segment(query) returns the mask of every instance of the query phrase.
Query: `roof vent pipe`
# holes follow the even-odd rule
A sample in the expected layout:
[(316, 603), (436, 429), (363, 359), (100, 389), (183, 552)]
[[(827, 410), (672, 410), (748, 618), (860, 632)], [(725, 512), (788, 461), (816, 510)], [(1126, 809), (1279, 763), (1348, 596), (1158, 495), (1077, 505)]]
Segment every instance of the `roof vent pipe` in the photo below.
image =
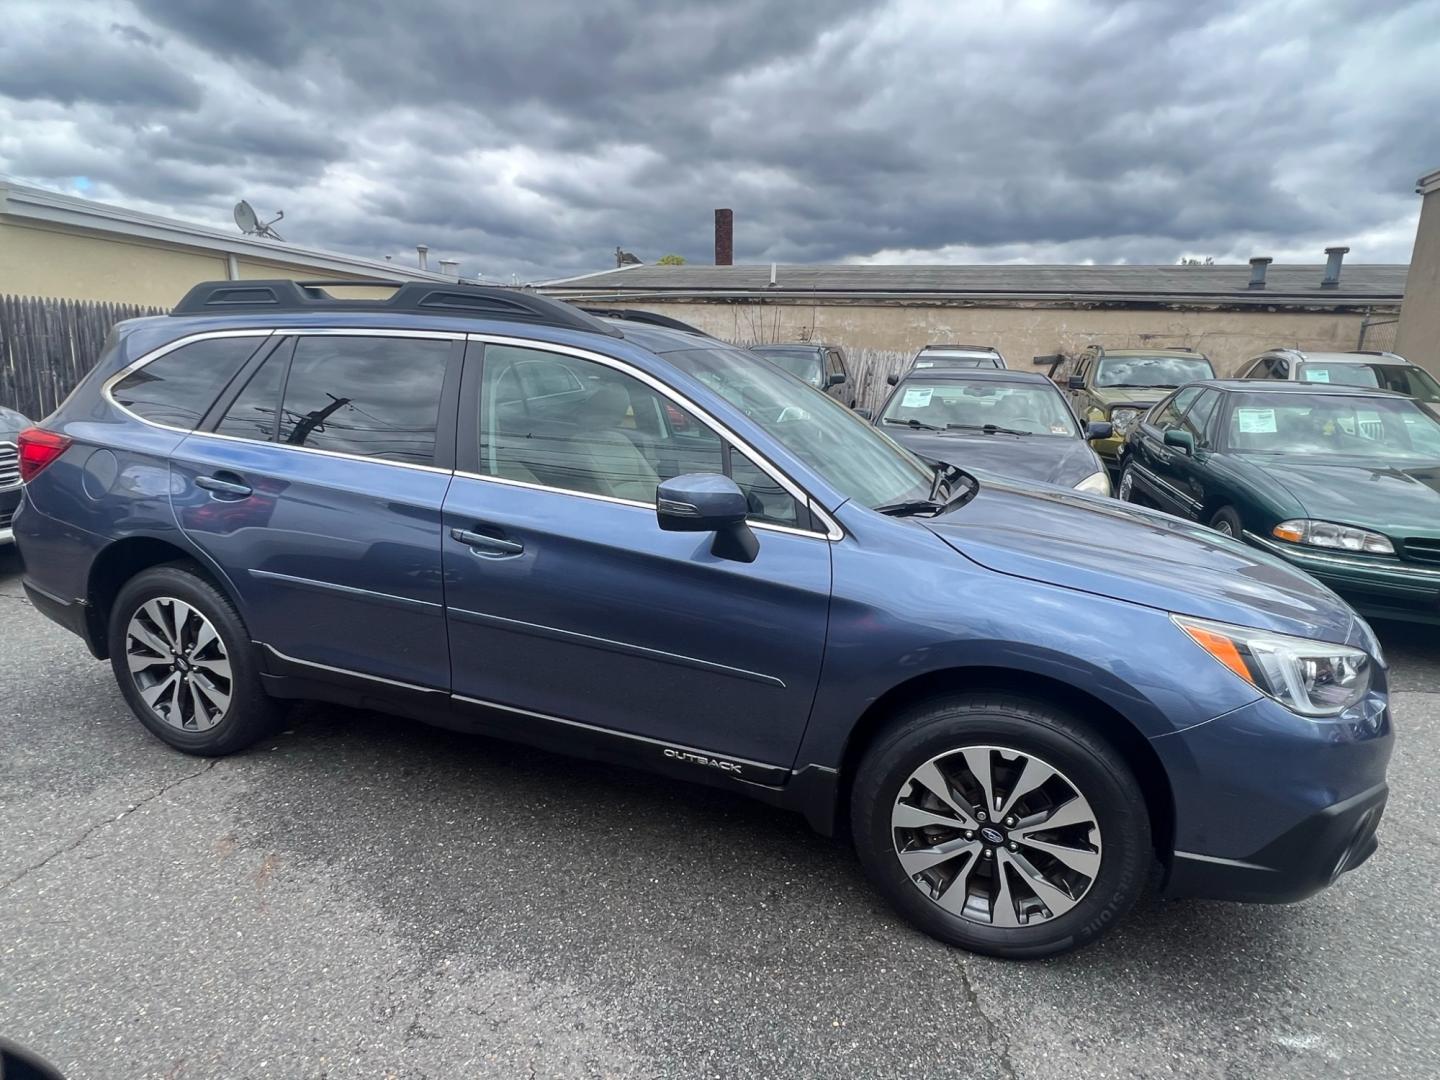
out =
[(777, 287), (777, 264), (772, 261), (770, 268), (769, 287), (773, 288)]
[(458, 265), (458, 261), (454, 259), (442, 259), (437, 262), (441, 273), (445, 275), (454, 277), (458, 276), (457, 269)]
[(1251, 272), (1248, 289), (1264, 289), (1266, 285), (1266, 274), (1269, 264), (1274, 260), (1270, 257), (1254, 257), (1249, 260)]
[(1325, 252), (1328, 258), (1324, 277), (1321, 283), (1321, 288), (1334, 289), (1339, 287), (1343, 257), (1350, 251), (1349, 247), (1342, 246), (1326, 247)]
[(424, 270), (428, 270), (428, 245), (422, 244), (418, 244), (416, 248), (417, 252), (417, 261), (419, 269)]

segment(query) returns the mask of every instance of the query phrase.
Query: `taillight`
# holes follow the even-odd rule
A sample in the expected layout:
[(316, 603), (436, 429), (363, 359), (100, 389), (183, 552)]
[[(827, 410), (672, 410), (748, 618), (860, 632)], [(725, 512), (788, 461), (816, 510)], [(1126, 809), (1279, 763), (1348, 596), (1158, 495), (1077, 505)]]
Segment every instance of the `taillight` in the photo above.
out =
[(22, 482), (29, 482), (45, 468), (62, 455), (72, 442), (70, 438), (36, 427), (31, 427), (21, 432), (18, 437), (19, 471)]

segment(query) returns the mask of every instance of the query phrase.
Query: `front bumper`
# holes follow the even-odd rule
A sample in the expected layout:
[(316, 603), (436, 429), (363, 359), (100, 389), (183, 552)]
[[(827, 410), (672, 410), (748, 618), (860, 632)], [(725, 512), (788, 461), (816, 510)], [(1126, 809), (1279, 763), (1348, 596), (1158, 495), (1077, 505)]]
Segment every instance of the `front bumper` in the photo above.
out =
[(1272, 903), (1292, 902), (1313, 895), (1370, 857), (1377, 845), (1376, 832), (1387, 798), (1385, 773), (1394, 743), (1381, 669), (1373, 692), (1355, 709), (1341, 717), (1319, 721), (1302, 718), (1267, 697), (1198, 726), (1150, 741), (1170, 774), (1175, 802), (1174, 854), (1165, 888), (1166, 895)]
[(23, 492), (23, 487), (15, 486), (11, 488), (0, 490), (0, 546), (6, 546), (13, 543), (14, 538), (12, 524), (13, 516), (21, 501)]
[(1360, 557), (1322, 551), (1311, 551), (1247, 531), (1243, 538), (1250, 544), (1277, 556), (1308, 573), (1344, 597), (1358, 610), (1368, 616), (1440, 624), (1440, 568), (1429, 568), (1382, 557)]

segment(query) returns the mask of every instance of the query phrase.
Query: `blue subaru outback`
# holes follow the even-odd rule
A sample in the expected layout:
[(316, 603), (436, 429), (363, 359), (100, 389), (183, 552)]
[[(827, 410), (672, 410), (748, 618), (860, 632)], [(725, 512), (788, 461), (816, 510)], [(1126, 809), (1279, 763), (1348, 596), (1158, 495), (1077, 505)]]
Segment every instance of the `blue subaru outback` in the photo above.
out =
[(993, 955), (1036, 957), (1085, 944), (1119, 921), (1152, 882), (1166, 894), (1277, 902), (1307, 897), (1373, 852), (1392, 743), (1384, 661), (1368, 625), (1330, 591), (1278, 559), (1152, 511), (1063, 489), (976, 479), (956, 461), (922, 460), (819, 391), (755, 355), (641, 312), (603, 319), (525, 291), (409, 283), (385, 300), (337, 300), (322, 286), (275, 280), (200, 284), (167, 316), (120, 323), (94, 370), (54, 414), (18, 439), (24, 497), (14, 523), (32, 603), (110, 662), (124, 698), (148, 730), (183, 753), (235, 753), (272, 731), (288, 698), (367, 707), (721, 786), (804, 814), (821, 832), (847, 831), (872, 882), (909, 921), (941, 940)]

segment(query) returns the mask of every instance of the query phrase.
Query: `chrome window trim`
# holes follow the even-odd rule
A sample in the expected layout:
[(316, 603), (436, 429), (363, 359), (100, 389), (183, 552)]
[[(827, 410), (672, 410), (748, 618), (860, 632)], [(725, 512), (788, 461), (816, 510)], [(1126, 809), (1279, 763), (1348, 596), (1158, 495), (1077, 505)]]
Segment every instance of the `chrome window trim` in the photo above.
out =
[(101, 397), (121, 413), (150, 427), (182, 434), (262, 446), (270, 446), (291, 451), (451, 475), (453, 470), (433, 466), (316, 448), (234, 436), (191, 428), (181, 428), (147, 419), (122, 405), (113, 397), (112, 388), (127, 376), (180, 347), (202, 340), (230, 337), (273, 337), (329, 335), (398, 337), (456, 341), (464, 339), (466, 335), (458, 332), (410, 331), (387, 328), (367, 329), (296, 328), (291, 330), (273, 328), (212, 331), (202, 332), (178, 339), (144, 355), (108, 379), (101, 387)]
[[(832, 541), (843, 539), (844, 532), (832, 516), (821, 507), (796, 483), (727, 426), (666, 383), (620, 359), (580, 347), (493, 334), (472, 333), (467, 335), (468, 341), (551, 352), (597, 363), (634, 378), (694, 415), (721, 438), (730, 443), (753, 462), (794, 499), (825, 525), (825, 531), (795, 529), (752, 522), (752, 527), (772, 528), (807, 536), (821, 536)], [(605, 496), (589, 496), (584, 493), (514, 481), (504, 481), (542, 490), (559, 491), (654, 509), (654, 503), (642, 503)], [(480, 479), (501, 479), (470, 473), (456, 473)]]

